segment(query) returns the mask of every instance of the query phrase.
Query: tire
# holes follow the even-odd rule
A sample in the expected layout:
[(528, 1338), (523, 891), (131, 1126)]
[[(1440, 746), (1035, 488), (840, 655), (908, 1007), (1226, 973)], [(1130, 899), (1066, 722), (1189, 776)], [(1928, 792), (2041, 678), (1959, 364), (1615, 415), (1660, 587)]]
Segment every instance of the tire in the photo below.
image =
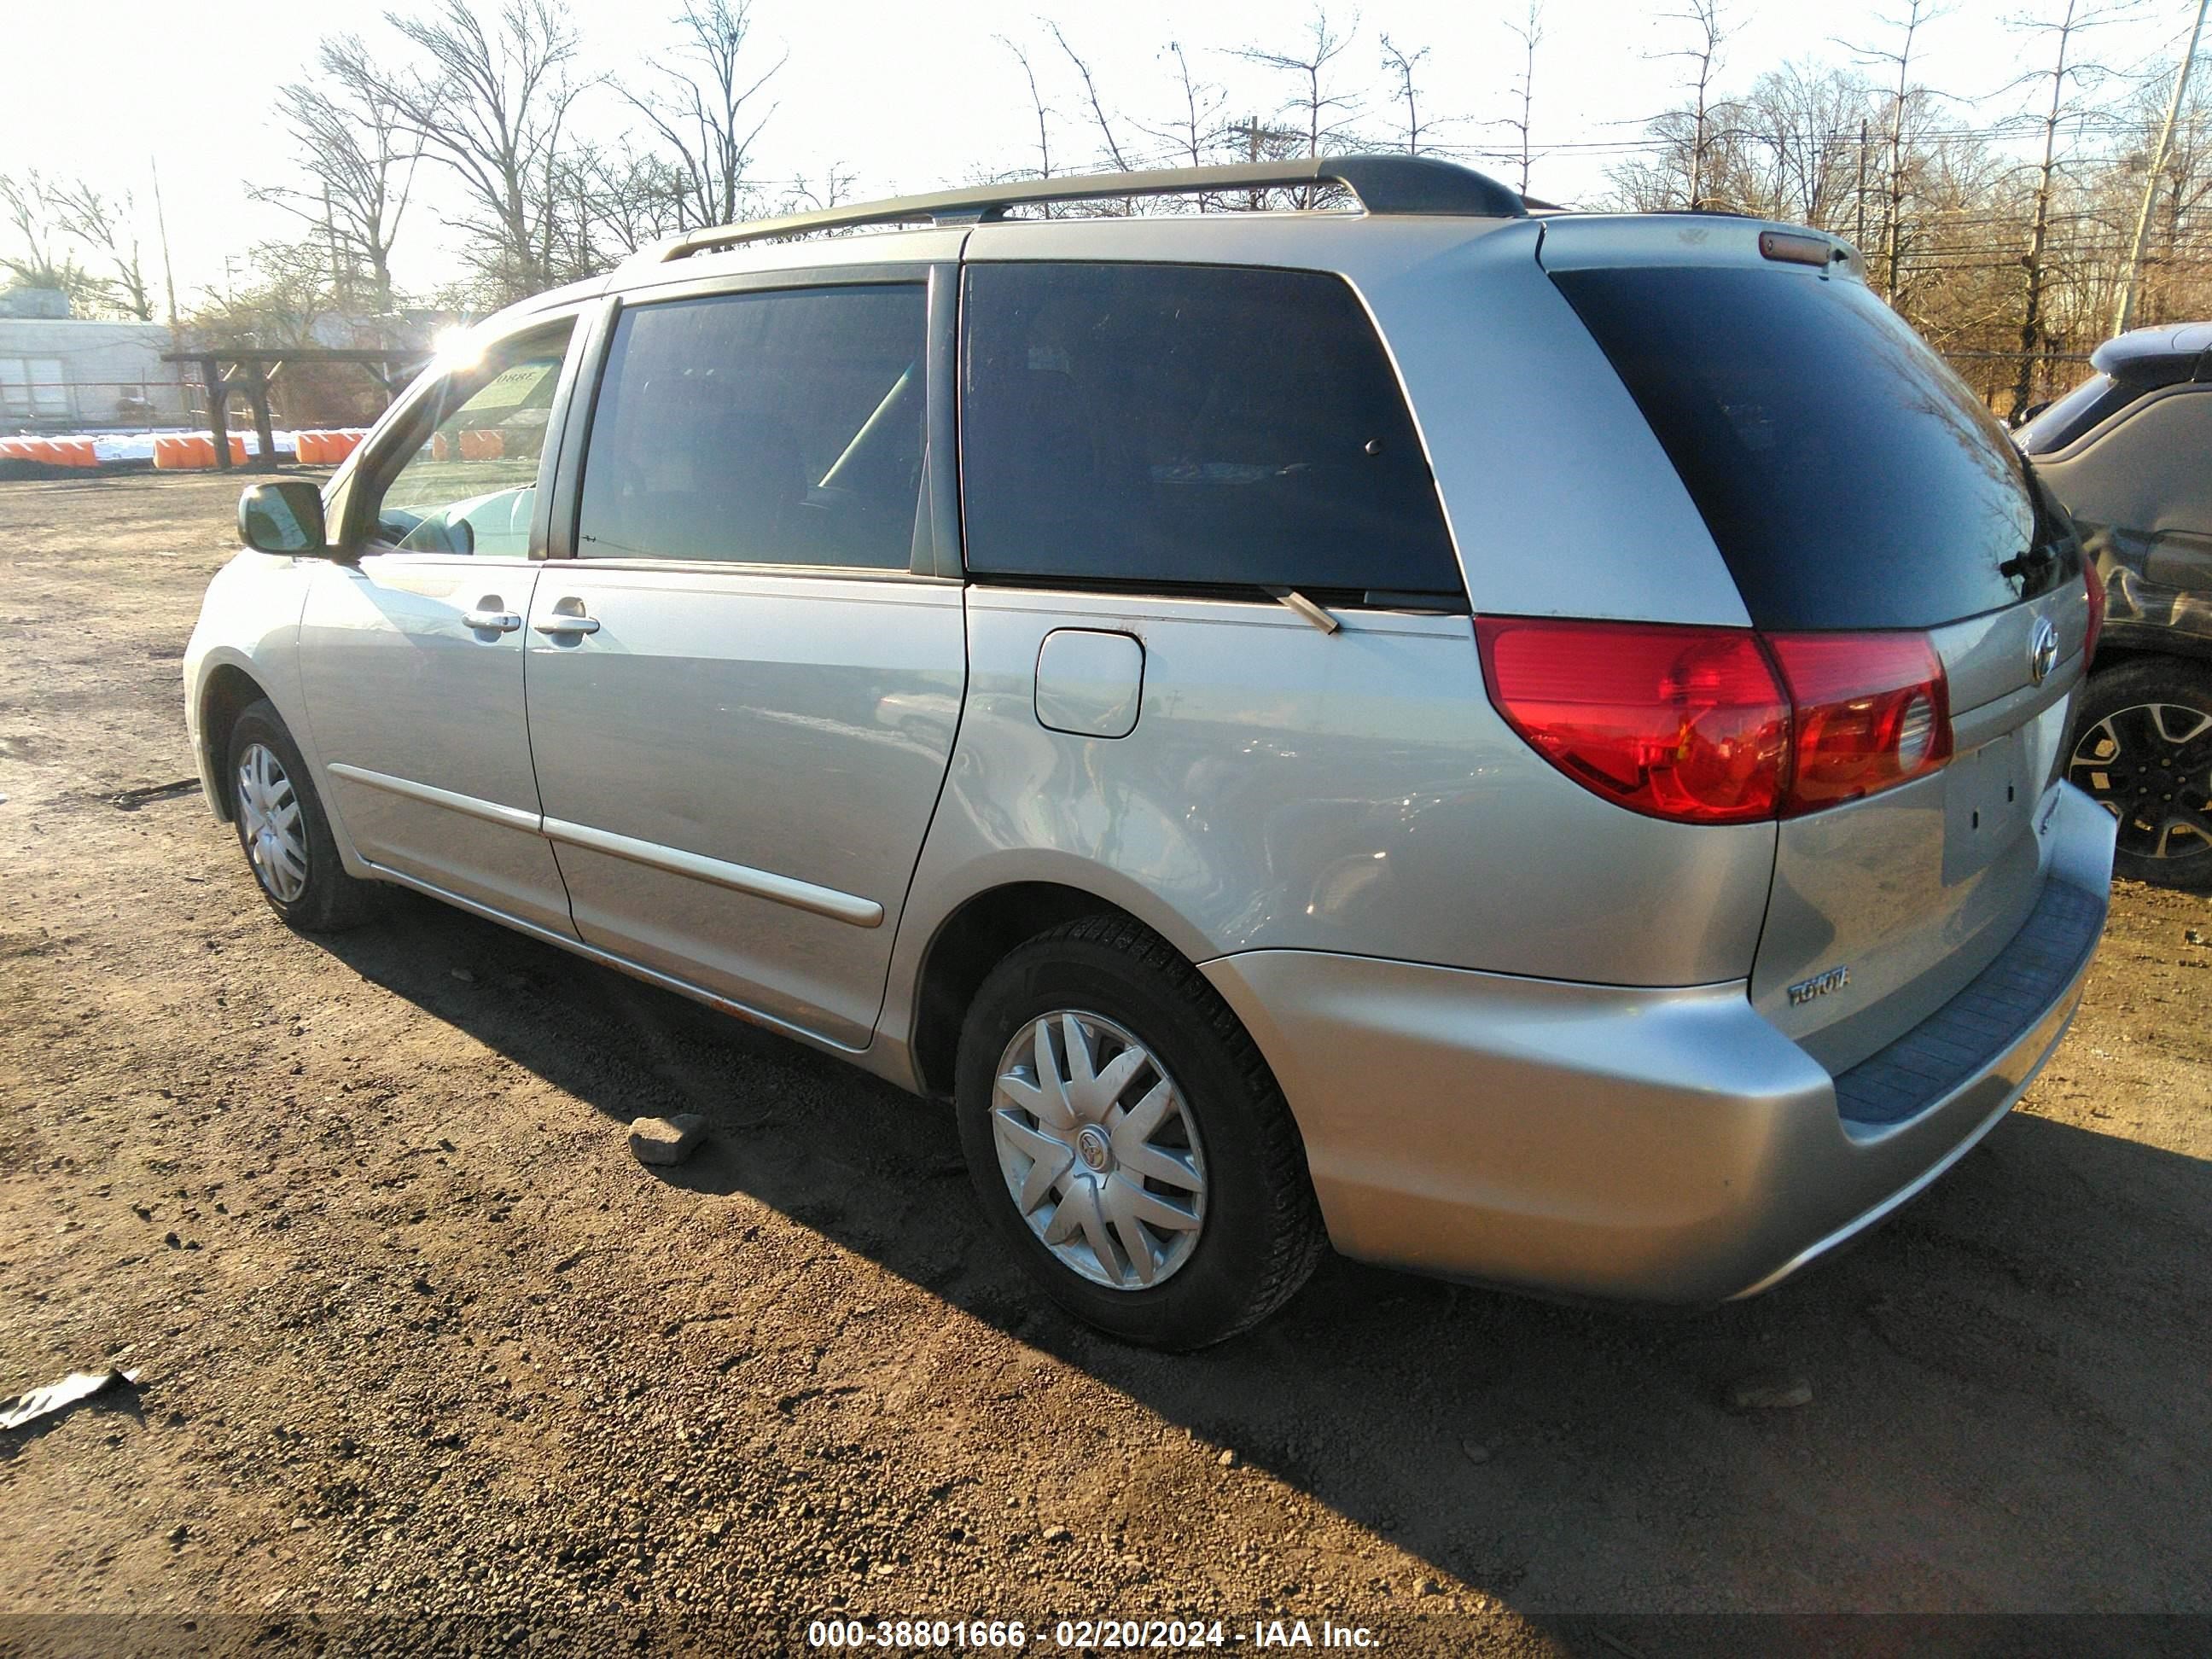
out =
[[(1163, 939), (1126, 916), (1079, 918), (1018, 946), (986, 977), (964, 1019), (956, 1062), (956, 1106), (964, 1154), (983, 1208), (1025, 1270), (1067, 1312), (1132, 1343), (1177, 1351), (1206, 1346), (1252, 1327), (1287, 1301), (1310, 1275), (1327, 1244), (1298, 1132), (1267, 1065), (1233, 1013), (1204, 978)], [(1073, 1086), (1079, 1107), (1065, 1121), (1051, 1122), (1023, 1103), (1060, 1100), (1045, 1087), (1035, 1042), (1041, 1020), (1060, 1073), (1082, 1077), (1066, 1030), (1069, 1012), (1102, 1084)], [(1066, 1175), (1030, 1188), (1034, 1208), (1025, 1215), (1014, 1184), (1065, 1153)], [(1069, 1232), (1056, 1246), (1046, 1236), (1065, 1222)], [(1110, 1094), (1118, 1055), (1127, 1079)], [(1096, 1210), (1077, 1188), (1088, 1182)]]
[(2212, 890), (2212, 668), (2180, 659), (2149, 656), (2130, 659), (2092, 675), (2076, 713), (2068, 751), (2067, 777), (2112, 811), (2120, 825), (2113, 868), (2121, 877), (2190, 890)]
[[(307, 933), (338, 932), (371, 920), (381, 905), (377, 885), (345, 872), (307, 767), (272, 703), (262, 699), (244, 708), (233, 726), (228, 745), (225, 778), (234, 827), (263, 896), (289, 927)], [(271, 849), (255, 831), (257, 822), (270, 824), (281, 846)]]

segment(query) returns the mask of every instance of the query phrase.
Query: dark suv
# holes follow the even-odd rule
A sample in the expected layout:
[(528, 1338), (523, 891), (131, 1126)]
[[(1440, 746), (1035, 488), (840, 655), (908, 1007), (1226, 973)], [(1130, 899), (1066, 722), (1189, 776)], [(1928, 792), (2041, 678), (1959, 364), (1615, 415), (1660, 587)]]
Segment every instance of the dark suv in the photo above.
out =
[(2212, 323), (2136, 330), (2106, 343), (2093, 355), (2094, 377), (2040, 413), (2017, 434), (2021, 447), (2100, 550), (2110, 607), (2097, 666), (2080, 701), (2069, 745), (2069, 776), (2119, 821), (2115, 869), (2124, 876), (2195, 890), (2212, 888)]

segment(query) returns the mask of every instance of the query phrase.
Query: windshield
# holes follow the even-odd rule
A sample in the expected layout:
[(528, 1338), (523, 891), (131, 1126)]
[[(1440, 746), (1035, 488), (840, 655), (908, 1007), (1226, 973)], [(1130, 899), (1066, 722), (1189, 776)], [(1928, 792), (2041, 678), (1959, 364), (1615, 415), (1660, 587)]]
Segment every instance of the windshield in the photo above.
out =
[(2099, 373), (2051, 404), (2019, 429), (2015, 438), (2021, 451), (2031, 455), (2045, 454), (2066, 446), (2130, 399), (2126, 392), (2110, 376)]

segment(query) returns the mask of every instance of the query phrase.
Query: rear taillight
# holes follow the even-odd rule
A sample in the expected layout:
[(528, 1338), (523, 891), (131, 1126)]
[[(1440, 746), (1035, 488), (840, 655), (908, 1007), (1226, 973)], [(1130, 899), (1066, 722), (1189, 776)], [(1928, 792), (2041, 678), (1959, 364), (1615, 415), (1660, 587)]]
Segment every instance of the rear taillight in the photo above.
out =
[(1793, 757), (1784, 817), (1819, 810), (1911, 781), (1940, 767), (1952, 753), (1948, 685), (1939, 657), (1923, 634), (1781, 634), (1765, 636), (1790, 691), (1793, 711)]
[(1620, 806), (1675, 822), (1725, 823), (1796, 816), (1892, 787), (1939, 768), (1952, 753), (1947, 683), (1931, 641), (1916, 633), (1762, 635), (1745, 629), (1486, 616), (1475, 624), (1486, 684), (1493, 702), (1512, 727), (1559, 770)]
[(1557, 768), (1589, 788), (1630, 810), (1674, 821), (1713, 823), (1753, 821), (1776, 816), (1788, 749), (1790, 712), (1785, 696), (1755, 636), (1743, 630), (1487, 617), (1476, 623), (1484, 671), (1492, 701), (1514, 728)]
[(2088, 604), (2088, 616), (2083, 650), (2084, 672), (2092, 665), (2106, 615), (2108, 599), (2106, 581), (2094, 552), (2085, 549), (2083, 556)]

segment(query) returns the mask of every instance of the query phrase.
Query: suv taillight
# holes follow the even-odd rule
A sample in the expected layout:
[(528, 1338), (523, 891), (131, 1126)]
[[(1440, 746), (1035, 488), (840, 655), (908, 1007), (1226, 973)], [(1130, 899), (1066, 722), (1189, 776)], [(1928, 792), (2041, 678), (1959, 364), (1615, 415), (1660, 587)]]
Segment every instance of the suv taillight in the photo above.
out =
[(1918, 633), (1769, 635), (1764, 636), (1782, 672), (1793, 708), (1793, 763), (1784, 817), (1816, 811), (1911, 781), (1940, 767), (1953, 751), (1947, 679), (1931, 641)]
[(1930, 641), (1917, 633), (1761, 635), (1747, 629), (1485, 616), (1475, 626), (1491, 700), (1514, 729), (1560, 771), (1626, 809), (1679, 823), (1727, 823), (1796, 816), (1888, 788), (1937, 769), (1952, 752), (1947, 681)]
[(1484, 672), (1492, 701), (1514, 728), (1559, 770), (1606, 798), (1633, 811), (1677, 822), (1723, 823), (1774, 817), (1778, 808), (1789, 749), (1790, 709), (1785, 694), (1755, 635), (1743, 630), (1484, 616), (1476, 623)]

